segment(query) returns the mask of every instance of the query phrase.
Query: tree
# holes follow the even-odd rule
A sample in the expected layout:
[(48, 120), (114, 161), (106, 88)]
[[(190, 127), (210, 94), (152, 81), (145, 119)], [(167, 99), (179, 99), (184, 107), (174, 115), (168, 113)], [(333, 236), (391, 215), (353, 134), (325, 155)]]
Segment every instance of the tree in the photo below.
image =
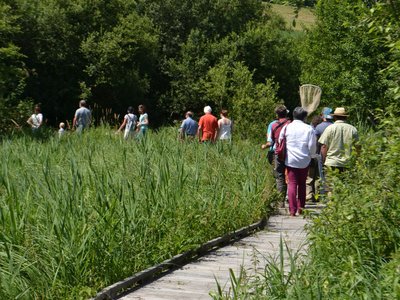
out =
[(254, 84), (265, 84), (265, 79), (270, 78), (277, 83), (278, 96), (294, 107), (298, 101), (298, 93), (300, 66), (294, 45), (294, 38), (286, 30), (282, 19), (265, 14), (266, 20), (256, 23), (250, 22), (238, 33), (234, 32), (222, 38), (209, 39), (205, 33), (198, 29), (193, 30), (189, 36), (186, 43), (182, 45), (179, 54), (169, 60), (165, 70), (170, 79), (171, 90), (163, 98), (163, 105), (172, 111), (180, 114), (188, 109), (200, 112), (205, 103), (212, 104), (220, 108), (225, 107), (230, 108), (230, 99), (234, 94), (227, 87), (233, 90), (231, 78), (233, 65), (239, 63), (247, 68), (251, 75), (251, 79)]
[[(87, 58), (82, 51), (82, 44), (90, 35), (111, 31), (125, 17), (135, 10), (136, 5), (133, 0), (113, 0), (109, 1), (99, 0), (88, 1), (82, 0), (65, 0), (31, 1), (17, 0), (12, 2), (12, 10), (19, 16), (18, 23), (21, 30), (14, 38), (15, 43), (25, 56), (24, 62), (29, 72), (25, 96), (32, 98), (37, 102), (42, 102), (44, 111), (50, 118), (50, 122), (55, 123), (59, 119), (63, 120), (72, 118), (72, 116), (82, 92), (81, 88), (87, 77), (85, 71), (88, 63)], [(95, 103), (97, 99), (88, 99), (91, 104)]]
[(153, 24), (148, 18), (139, 16), (137, 13), (133, 12), (128, 15), (121, 18), (116, 26), (112, 27), (109, 31), (100, 32), (96, 31), (89, 34), (87, 38), (82, 42), (81, 50), (87, 61), (85, 71), (89, 78), (84, 82), (90, 87), (96, 103), (104, 107), (120, 108), (120, 107), (143, 103), (143, 99), (149, 93), (153, 77), (156, 71), (156, 62), (158, 54), (158, 36)]
[(399, 101), (400, 97), (400, 16), (400, 1), (396, 0), (388, 1), (379, 1), (370, 10), (365, 20), (367, 22), (370, 36), (375, 44), (380, 46), (384, 45), (388, 54), (381, 70), (381, 73), (388, 82), (388, 88), (387, 97), (388, 101), (387, 105), (395, 105), (399, 111), (400, 109)]
[(380, 71), (382, 64), (387, 58), (387, 53), (382, 46), (374, 43), (368, 35), (367, 26), (360, 21), (369, 13), (366, 5), (362, 0), (352, 1), (325, 0), (318, 3), (316, 11), (318, 19), (316, 26), (308, 34), (302, 53), (302, 74), (301, 79), (302, 83), (311, 83), (321, 86), (323, 91), (322, 104), (332, 106), (346, 106), (364, 116), (372, 109), (376, 107), (383, 107), (385, 102), (385, 93), (387, 86)]
[(274, 117), (274, 108), (280, 101), (277, 96), (278, 85), (272, 79), (268, 79), (263, 83), (254, 83), (253, 78), (253, 73), (241, 62), (235, 62), (231, 63), (223, 62), (209, 70), (206, 84), (206, 96), (211, 99), (214, 99), (218, 111), (223, 108), (228, 108), (231, 112), (232, 119), (234, 120), (235, 136), (243, 138), (259, 138), (265, 135), (267, 125)]
[(20, 48), (13, 43), (13, 37), (18, 33), (19, 29), (16, 25), (17, 17), (13, 14), (10, 6), (4, 3), (0, 3), (0, 111), (2, 116), (0, 120), (0, 135), (16, 127), (11, 120), (12, 120), (20, 124), (27, 118), (27, 114), (30, 109), (30, 103), (26, 106), (21, 99), (25, 87), (26, 71), (23, 61), (24, 55), (20, 52)]
[(293, 35), (285, 29), (284, 21), (280, 18), (276, 17), (271, 17), (267, 22), (260, 24), (250, 24), (244, 32), (237, 38), (238, 60), (243, 61), (254, 74), (253, 78), (254, 82), (259, 83), (265, 82), (265, 78), (274, 78), (274, 81), (278, 83), (278, 96), (285, 101), (286, 105), (293, 107), (297, 106), (299, 102), (298, 90), (300, 73), (301, 72), (300, 63), (298, 56), (297, 37)]

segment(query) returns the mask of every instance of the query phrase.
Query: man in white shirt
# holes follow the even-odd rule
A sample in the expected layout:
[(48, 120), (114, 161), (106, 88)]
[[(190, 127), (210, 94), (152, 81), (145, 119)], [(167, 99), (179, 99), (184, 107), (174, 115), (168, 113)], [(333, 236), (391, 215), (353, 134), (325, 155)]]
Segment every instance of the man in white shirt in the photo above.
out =
[(76, 110), (75, 115), (73, 121), (73, 126), (76, 127), (76, 132), (81, 133), (85, 128), (89, 127), (89, 126), (91, 122), (91, 111), (87, 108), (86, 107), (87, 105), (85, 100), (81, 100), (79, 103), (80, 108)]
[(289, 211), (291, 216), (300, 215), (305, 206), (306, 190), (306, 182), (309, 165), (316, 152), (316, 138), (315, 133), (312, 127), (304, 122), (307, 116), (307, 111), (300, 107), (296, 107), (293, 113), (293, 122), (284, 127), (281, 131), (279, 141), (282, 141), (284, 136), (286, 140), (286, 154), (285, 163), (288, 175), (288, 187)]

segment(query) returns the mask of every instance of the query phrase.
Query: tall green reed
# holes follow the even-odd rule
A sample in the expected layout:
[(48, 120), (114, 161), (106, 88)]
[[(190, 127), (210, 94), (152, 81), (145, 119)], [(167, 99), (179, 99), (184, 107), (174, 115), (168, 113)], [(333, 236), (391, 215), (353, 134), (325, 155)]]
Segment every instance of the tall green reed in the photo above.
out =
[(174, 255), (192, 248), (207, 240), (258, 220), (268, 211), (272, 184), (265, 158), (258, 148), (248, 142), (240, 141), (231, 144), (205, 145), (194, 142), (179, 142), (173, 129), (163, 129), (156, 133), (150, 132), (143, 141), (126, 141), (106, 128), (97, 128), (80, 135), (71, 134), (60, 140), (55, 137), (46, 141), (22, 137), (2, 141), (0, 152), (1, 167), (0, 172), (0, 297), (25, 299), (38, 298), (86, 298), (105, 286)]

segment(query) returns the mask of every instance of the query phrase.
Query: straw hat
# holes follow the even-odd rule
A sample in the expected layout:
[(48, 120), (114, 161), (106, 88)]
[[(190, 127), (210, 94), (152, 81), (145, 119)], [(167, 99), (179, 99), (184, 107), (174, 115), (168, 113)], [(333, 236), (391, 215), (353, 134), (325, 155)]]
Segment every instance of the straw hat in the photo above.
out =
[(333, 114), (330, 115), (335, 116), (342, 116), (347, 117), (349, 116), (346, 112), (345, 108), (341, 107), (337, 107), (339, 108), (336, 108)]

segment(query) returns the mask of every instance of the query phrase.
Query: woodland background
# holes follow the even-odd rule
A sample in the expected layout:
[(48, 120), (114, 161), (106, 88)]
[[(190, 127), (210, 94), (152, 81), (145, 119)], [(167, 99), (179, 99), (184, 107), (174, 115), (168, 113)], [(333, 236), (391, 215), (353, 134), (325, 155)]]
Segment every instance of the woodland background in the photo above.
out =
[(0, 0), (0, 91), (1, 133), (10, 132), (15, 126), (11, 119), (20, 124), (25, 122), (35, 103), (41, 103), (48, 125), (57, 125), (59, 121), (71, 120), (80, 98), (87, 99), (98, 122), (102, 119), (109, 122), (116, 122), (114, 113), (123, 114), (129, 105), (147, 104), (153, 126), (163, 125), (181, 117), (188, 108), (200, 114), (205, 104), (211, 105), (216, 113), (222, 108), (229, 109), (239, 129), (246, 128), (247, 136), (262, 134), (265, 128), (260, 128), (259, 123), (265, 124), (273, 118), (274, 103), (284, 102), (290, 109), (299, 104), (298, 88), (300, 84), (309, 83), (321, 86), (323, 90), (322, 105), (337, 106), (342, 104), (362, 118), (372, 115), (375, 108), (386, 108), (392, 104), (398, 107), (399, 89), (399, 12), (399, 1), (334, 1), (273, 1), (290, 3), (298, 9), (306, 5), (311, 6), (317, 18), (316, 25), (300, 30), (290, 29), (281, 17), (273, 12), (269, 3), (256, 0), (76, 0), (48, 0), (44, 1)]

